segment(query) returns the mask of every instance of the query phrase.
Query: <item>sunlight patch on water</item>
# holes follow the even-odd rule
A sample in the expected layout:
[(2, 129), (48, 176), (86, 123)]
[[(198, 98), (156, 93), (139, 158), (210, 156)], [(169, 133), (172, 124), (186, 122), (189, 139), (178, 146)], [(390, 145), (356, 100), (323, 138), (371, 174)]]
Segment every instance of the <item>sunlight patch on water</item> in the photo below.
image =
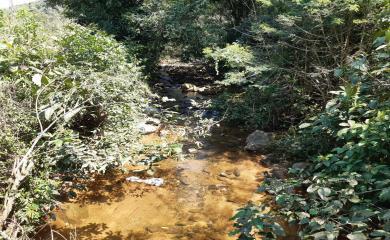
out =
[[(154, 239), (159, 240), (170, 239), (195, 240), (214, 239), (218, 240), (235, 239), (228, 236), (228, 232), (232, 229), (232, 224), (229, 220), (237, 209), (249, 201), (258, 202), (265, 197), (255, 192), (263, 173), (268, 170), (259, 164), (262, 158), (236, 149), (225, 149), (220, 146), (210, 145), (208, 149), (197, 154), (202, 156), (202, 160), (197, 160), (198, 156), (188, 160), (180, 161), (170, 159), (162, 161), (154, 177), (162, 177), (167, 182), (163, 186), (157, 187), (124, 181), (127, 175), (119, 174), (98, 177), (87, 185), (87, 192), (81, 192), (77, 200), (63, 204), (61, 210), (57, 211), (57, 220), (51, 225), (63, 235), (69, 239), (73, 233), (80, 240), (86, 240), (103, 239), (108, 240), (131, 239)], [(36, 239), (47, 239), (41, 237)]]

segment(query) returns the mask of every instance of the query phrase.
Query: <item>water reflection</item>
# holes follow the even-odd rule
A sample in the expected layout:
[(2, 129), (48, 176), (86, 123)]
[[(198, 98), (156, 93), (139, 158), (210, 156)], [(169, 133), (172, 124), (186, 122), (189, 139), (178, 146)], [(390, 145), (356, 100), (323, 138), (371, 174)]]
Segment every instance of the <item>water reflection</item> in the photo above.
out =
[[(170, 239), (195, 240), (214, 239), (218, 240), (231, 239), (228, 235), (232, 224), (229, 220), (237, 209), (249, 201), (258, 202), (264, 197), (255, 193), (263, 172), (268, 170), (260, 165), (261, 156), (248, 153), (240, 150), (242, 139), (219, 133), (209, 143), (205, 149), (199, 152), (191, 159), (180, 161), (169, 159), (161, 162), (154, 176), (163, 178), (167, 183), (161, 187), (155, 187), (137, 183), (130, 183), (125, 181), (126, 175), (113, 173), (109, 175), (96, 177), (95, 181), (87, 183), (87, 191), (80, 192), (77, 200), (64, 203), (61, 210), (57, 211), (57, 220), (52, 223), (52, 227), (67, 239), (135, 239), (140, 240), (144, 239), (159, 240)], [(51, 239), (49, 235), (42, 234), (35, 239)], [(63, 239), (63, 237), (55, 234), (53, 239)]]

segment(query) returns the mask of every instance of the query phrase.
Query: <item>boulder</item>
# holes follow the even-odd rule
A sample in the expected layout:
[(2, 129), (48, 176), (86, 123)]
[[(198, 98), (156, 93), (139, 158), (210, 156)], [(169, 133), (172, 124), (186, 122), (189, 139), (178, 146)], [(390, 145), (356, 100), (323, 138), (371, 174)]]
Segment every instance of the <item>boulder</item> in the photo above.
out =
[(259, 151), (261, 150), (270, 143), (272, 139), (272, 135), (269, 133), (264, 132), (264, 131), (257, 130), (251, 134), (247, 137), (246, 142), (245, 150), (252, 151)]

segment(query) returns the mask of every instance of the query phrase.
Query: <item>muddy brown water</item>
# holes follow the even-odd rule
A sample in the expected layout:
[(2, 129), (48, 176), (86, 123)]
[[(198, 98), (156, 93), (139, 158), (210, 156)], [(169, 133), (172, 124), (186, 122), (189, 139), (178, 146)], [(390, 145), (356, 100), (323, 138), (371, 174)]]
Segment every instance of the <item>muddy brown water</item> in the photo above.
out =
[[(169, 159), (160, 162), (154, 177), (162, 177), (165, 181), (164, 185), (160, 187), (149, 186), (144, 184), (127, 182), (125, 178), (133, 174), (110, 174), (106, 176), (100, 176), (87, 184), (87, 190), (80, 192), (77, 199), (63, 203), (56, 212), (56, 221), (50, 222), (54, 239), (109, 240), (131, 239), (138, 240), (146, 239), (155, 240), (175, 239), (190, 240), (202, 240), (211, 239), (222, 240), (236, 238), (227, 236), (232, 229), (232, 223), (229, 219), (233, 216), (236, 210), (244, 205), (249, 201), (256, 202), (262, 201), (266, 197), (255, 193), (264, 172), (268, 170), (260, 164), (262, 157), (241, 150), (243, 138), (231, 136), (221, 133), (211, 141), (207, 147), (185, 160), (180, 161)], [(144, 142), (156, 142), (159, 138), (155, 135), (145, 137)], [(51, 234), (46, 233), (34, 239), (51, 239)]]
[[(262, 156), (258, 154), (253, 154), (243, 151), (246, 134), (236, 129), (222, 128), (212, 134), (204, 148), (180, 161), (173, 159), (168, 159), (160, 162), (153, 177), (163, 178), (165, 182), (161, 187), (150, 186), (140, 183), (128, 183), (125, 178), (136, 174), (111, 173), (104, 176), (98, 176), (86, 183), (86, 190), (79, 191), (76, 199), (69, 201), (63, 202), (55, 213), (57, 218), (35, 236), (35, 240), (46, 240), (50, 239), (61, 240), (119, 240), (126, 239), (141, 240), (145, 239), (152, 240), (222, 240), (237, 239), (227, 235), (232, 229), (233, 222), (229, 220), (238, 209), (250, 201), (256, 203), (268, 200), (265, 196), (256, 193), (258, 186), (263, 179), (263, 173), (269, 170), (261, 164)], [(189, 99), (199, 97), (190, 93), (183, 94), (179, 88), (167, 87), (164, 92), (171, 98), (175, 98), (177, 102), (182, 103)], [(162, 140), (158, 135), (154, 134), (143, 137), (142, 142), (146, 144), (157, 144)], [(175, 129), (170, 133), (175, 142)], [(137, 175), (143, 178), (151, 177), (144, 175)]]

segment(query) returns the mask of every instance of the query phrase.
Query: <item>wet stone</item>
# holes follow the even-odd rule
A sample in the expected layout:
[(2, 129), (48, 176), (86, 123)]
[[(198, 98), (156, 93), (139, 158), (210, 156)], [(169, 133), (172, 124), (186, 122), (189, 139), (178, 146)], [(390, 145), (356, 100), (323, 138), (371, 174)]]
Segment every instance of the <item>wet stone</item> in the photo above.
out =
[(251, 134), (247, 137), (246, 142), (245, 150), (252, 151), (259, 151), (264, 149), (271, 141), (271, 136), (273, 136), (269, 133), (264, 132), (264, 131), (257, 130)]
[(279, 168), (274, 168), (272, 171), (272, 177), (274, 177), (278, 179), (285, 179), (288, 173), (288, 170), (287, 169)]
[(233, 170), (233, 174), (237, 177), (238, 177), (242, 174), (241, 173), (237, 168)]
[(190, 185), (190, 181), (187, 179), (181, 179), (179, 180), (181, 184), (186, 185)]
[(149, 226), (145, 228), (146, 231), (150, 233), (153, 233), (158, 232), (162, 230), (161, 227), (155, 226)]
[(225, 189), (228, 187), (225, 185), (221, 184), (217, 184), (215, 185), (209, 185), (208, 188), (210, 190), (216, 190)]
[(218, 175), (221, 177), (229, 178), (228, 177), (230, 176), (227, 174), (228, 173), (222, 172)]

